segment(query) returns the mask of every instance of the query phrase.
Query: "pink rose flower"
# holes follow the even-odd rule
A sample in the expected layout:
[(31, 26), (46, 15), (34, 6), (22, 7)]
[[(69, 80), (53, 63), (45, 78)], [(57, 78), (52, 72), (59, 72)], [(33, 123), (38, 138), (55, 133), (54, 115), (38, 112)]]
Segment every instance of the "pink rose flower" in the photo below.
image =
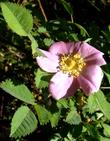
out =
[(71, 96), (75, 93), (78, 88), (82, 89), (83, 91), (86, 95), (90, 95), (90, 94), (98, 91), (100, 87), (103, 76), (103, 73), (100, 67), (101, 66), (106, 64), (106, 63), (103, 57), (103, 53), (93, 47), (87, 43), (79, 41), (77, 42), (68, 42), (66, 43), (61, 41), (53, 44), (49, 49), (49, 51), (39, 50), (42, 52), (43, 56), (39, 56), (35, 59), (37, 59), (37, 62), (41, 69), (42, 69), (47, 72), (51, 73), (55, 73), (54, 74), (50, 81), (49, 86), (49, 91), (51, 94), (55, 99), (59, 99), (65, 97)]

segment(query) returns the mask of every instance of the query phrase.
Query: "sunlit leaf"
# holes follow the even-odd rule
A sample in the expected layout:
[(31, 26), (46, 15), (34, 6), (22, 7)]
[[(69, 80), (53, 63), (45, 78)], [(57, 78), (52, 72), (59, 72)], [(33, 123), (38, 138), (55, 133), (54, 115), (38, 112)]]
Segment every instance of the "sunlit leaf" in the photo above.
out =
[(98, 92), (94, 94), (95, 99), (99, 108), (102, 112), (106, 118), (110, 120), (110, 110), (109, 106), (110, 108), (110, 103), (108, 103), (102, 91), (98, 91)]
[(44, 40), (44, 44), (49, 47), (54, 41), (50, 38), (45, 38)]
[(72, 110), (71, 111), (67, 113), (66, 122), (72, 125), (78, 125), (81, 121), (81, 117), (80, 116), (76, 111)]
[(57, 101), (57, 107), (60, 109), (65, 108), (69, 108), (68, 100), (66, 99), (61, 99)]
[(106, 137), (110, 137), (110, 125), (103, 123), (102, 125), (104, 129), (103, 132)]
[(33, 26), (33, 22), (32, 17), (30, 13), (26, 8), (15, 3), (5, 2), (4, 4), (2, 1), (1, 6), (3, 15), (8, 25), (13, 31), (22, 36), (27, 36), (31, 31)]
[(110, 141), (110, 138), (107, 138), (100, 135), (100, 141)]
[(50, 122), (52, 127), (56, 127), (60, 118), (60, 112), (56, 112), (50, 115)]
[(68, 132), (67, 137), (64, 138), (64, 141), (76, 141), (76, 138), (75, 140), (70, 132)]
[(40, 26), (37, 31), (40, 33), (46, 33), (47, 31), (47, 29), (45, 27), (41, 26)]
[(83, 42), (88, 42), (92, 40), (92, 38), (88, 38)]
[(38, 104), (37, 104), (34, 106), (38, 117), (39, 121), (41, 125), (47, 124), (49, 122), (50, 112), (44, 107)]
[(4, 81), (0, 84), (0, 88), (1, 88), (8, 93), (13, 96), (29, 104), (35, 104), (35, 100), (34, 97), (28, 88), (23, 84), (18, 85), (14, 85), (12, 81), (10, 80), (6, 80)]
[(61, 141), (62, 139), (61, 135), (59, 133), (55, 133), (51, 139), (49, 140), (52, 141)]
[(38, 69), (36, 73), (35, 71), (35, 83), (37, 88), (43, 88), (48, 87), (48, 84), (51, 77), (51, 75), (45, 72), (40, 69)]
[(23, 136), (25, 136), (31, 133), (37, 128), (37, 124), (38, 122), (33, 112), (26, 106), (20, 106), (22, 107), (18, 108), (14, 115), (12, 119), (11, 126), (11, 130), (10, 137), (19, 138)]
[(94, 95), (90, 95), (87, 100), (87, 106), (88, 108), (90, 113), (93, 113), (97, 110), (98, 106), (96, 101)]

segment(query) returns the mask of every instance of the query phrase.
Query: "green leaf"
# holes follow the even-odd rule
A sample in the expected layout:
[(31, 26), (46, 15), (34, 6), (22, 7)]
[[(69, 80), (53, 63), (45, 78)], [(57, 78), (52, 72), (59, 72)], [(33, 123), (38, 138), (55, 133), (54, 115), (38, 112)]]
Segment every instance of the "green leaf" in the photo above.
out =
[(72, 125), (77, 125), (81, 122), (81, 118), (79, 114), (74, 110), (70, 110), (67, 115), (66, 120), (66, 122)]
[(110, 42), (110, 31), (102, 31), (102, 32), (106, 39), (109, 44)]
[(60, 112), (56, 112), (56, 113), (50, 115), (50, 122), (52, 127), (56, 127), (60, 118)]
[(103, 131), (105, 136), (108, 137), (110, 137), (110, 126), (104, 123), (102, 125), (104, 129), (104, 131)]
[(75, 110), (75, 105), (74, 107), (75, 103), (74, 98), (71, 97), (69, 100), (68, 105), (69, 103), (69, 107), (71, 110)]
[(80, 34), (84, 37), (87, 35), (88, 37), (89, 35), (85, 28), (79, 24), (78, 23), (74, 23), (75, 26), (76, 24), (76, 28), (77, 26), (80, 30)]
[(108, 80), (108, 81), (110, 85), (110, 74), (104, 71), (104, 73)]
[(10, 80), (6, 80), (0, 84), (0, 88), (1, 88), (8, 93), (13, 96), (29, 104), (36, 104), (34, 103), (35, 101), (34, 96), (32, 94), (29, 90), (24, 84), (18, 85), (17, 86), (13, 84), (14, 83)]
[(21, 6), (14, 3), (6, 2), (5, 3), (1, 2), (1, 7), (3, 15), (8, 25), (13, 31), (22, 36), (26, 36), (31, 32), (33, 25), (33, 20), (31, 15), (29, 11), (25, 8)]
[(61, 3), (67, 12), (71, 15), (73, 15), (73, 9), (70, 3), (65, 1), (66, 0), (60, 0), (59, 2)]
[(46, 33), (47, 31), (48, 30), (44, 27), (43, 26), (39, 27), (37, 31), (40, 33)]
[(45, 72), (40, 69), (38, 69), (36, 73), (35, 71), (35, 81), (36, 87), (40, 89), (48, 87), (48, 85), (51, 75)]
[(75, 140), (70, 132), (68, 132), (67, 137), (64, 138), (64, 141), (76, 141), (76, 138)]
[(62, 141), (62, 138), (60, 134), (59, 133), (55, 133), (51, 139), (49, 140), (52, 141)]
[(98, 141), (110, 141), (110, 138), (107, 138), (100, 135), (100, 140)]
[(50, 112), (44, 107), (40, 105), (37, 104), (34, 106), (37, 113), (38, 118), (41, 125), (47, 124), (49, 122)]
[(15, 113), (12, 119), (11, 126), (11, 130), (10, 137), (19, 138), (23, 136), (24, 136), (28, 135), (34, 131), (37, 127), (38, 122), (33, 112), (26, 106), (21, 106)]
[(102, 91), (97, 91), (99, 92), (92, 94), (94, 95), (89, 96), (88, 100), (87, 101), (87, 107), (89, 108), (89, 112), (92, 113), (93, 113), (98, 109), (103, 113), (106, 118), (110, 120), (110, 108), (109, 110), (110, 103), (108, 103)]
[(66, 108), (66, 109), (69, 108), (68, 100), (66, 99), (61, 99), (57, 101), (57, 106), (59, 109)]
[(50, 38), (45, 38), (44, 40), (44, 44), (49, 47), (54, 41)]
[(99, 134), (97, 128), (94, 126), (89, 124), (85, 124), (83, 125), (87, 128), (87, 132), (95, 139), (97, 140), (95, 141), (99, 141)]
[(93, 38), (88, 38), (83, 42), (87, 42), (86, 43), (91, 41), (92, 39)]
[(70, 33), (69, 36), (69, 38), (70, 40), (79, 41), (78, 36), (78, 35), (74, 33)]
[(98, 91), (98, 92), (94, 94), (95, 99), (99, 108), (107, 119), (110, 120), (110, 110), (109, 106), (110, 108), (110, 103), (108, 103), (102, 91)]
[(72, 129), (71, 133), (74, 138), (76, 138), (80, 137), (81, 133), (82, 135), (83, 129), (84, 128), (86, 128), (81, 124), (77, 125), (74, 125)]
[(87, 102), (87, 106), (89, 110), (89, 113), (93, 113), (97, 110), (98, 106), (96, 101), (94, 95), (90, 95), (88, 98)]

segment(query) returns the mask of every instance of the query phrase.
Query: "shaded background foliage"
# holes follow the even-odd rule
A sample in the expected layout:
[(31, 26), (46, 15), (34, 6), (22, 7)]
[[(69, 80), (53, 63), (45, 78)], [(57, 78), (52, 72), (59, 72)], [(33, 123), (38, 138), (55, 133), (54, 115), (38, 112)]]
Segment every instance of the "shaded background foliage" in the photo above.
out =
[[(63, 40), (67, 41), (70, 40), (74, 41), (75, 40), (85, 40), (88, 38), (92, 38), (90, 42), (94, 46), (95, 46), (99, 49), (105, 53), (105, 59), (108, 63), (110, 60), (110, 48), (109, 50), (110, 44), (110, 11), (109, 13), (110, 5), (110, 0), (67, 0), (70, 4), (73, 9), (73, 21), (79, 24), (84, 27), (87, 31), (87, 33), (83, 31), (75, 25), (71, 23), (71, 16), (68, 12), (63, 5), (61, 0), (50, 0), (52, 1), (45, 0), (41, 0), (42, 6), (45, 12), (46, 18), (43, 15), (41, 9), (37, 0), (10, 0), (12, 2), (21, 4), (31, 11), (33, 17), (34, 23), (33, 31), (32, 33), (35, 38), (38, 42), (39, 47), (44, 49), (48, 49), (48, 46), (54, 41)], [(37, 68), (35, 57), (33, 57), (30, 46), (31, 42), (27, 37), (21, 37), (11, 31), (3, 18), (2, 14), (0, 9), (0, 80), (1, 82), (7, 78), (12, 79), (16, 83), (22, 83), (26, 84), (31, 91), (33, 91), (35, 97), (37, 102), (43, 103), (47, 102), (44, 97), (39, 95), (39, 90), (35, 86), (34, 77), (35, 77), (34, 73)], [(21, 104), (22, 102), (8, 95), (2, 90), (0, 89), (0, 121), (0, 140), (14, 140), (9, 138), (8, 139), (10, 128), (10, 122), (13, 115), (16, 110)], [(72, 129), (72, 126), (64, 122), (60, 121), (57, 129), (53, 128), (48, 124), (44, 126), (39, 125), (37, 130), (29, 136), (20, 140), (26, 141), (31, 141), (34, 137), (39, 140), (47, 139), (48, 141), (52, 134), (58, 131), (65, 137), (68, 129)], [(110, 94), (109, 90), (104, 90), (107, 97), (108, 101), (110, 101)], [(109, 63), (103, 69), (110, 74)], [(107, 86), (109, 80), (104, 77), (103, 86)], [(89, 141), (94, 139), (94, 137), (90, 137), (86, 135)], [(74, 136), (75, 136), (78, 125), (74, 131)], [(82, 127), (83, 126), (79, 126), (79, 134)], [(95, 126), (91, 124), (91, 129)], [(50, 100), (47, 105), (51, 102), (51, 98)], [(44, 27), (48, 30), (46, 32)], [(9, 0), (3, 0), (8, 2)], [(38, 31), (37, 33), (36, 28)], [(95, 127), (94, 131), (95, 133)]]

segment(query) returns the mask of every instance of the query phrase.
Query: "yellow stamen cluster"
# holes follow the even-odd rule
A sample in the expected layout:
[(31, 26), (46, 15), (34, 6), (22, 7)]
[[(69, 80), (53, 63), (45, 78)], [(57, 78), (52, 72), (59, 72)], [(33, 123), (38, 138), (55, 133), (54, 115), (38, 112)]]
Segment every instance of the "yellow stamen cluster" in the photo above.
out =
[(69, 73), (67, 74), (71, 75), (75, 77), (78, 77), (82, 71), (84, 67), (86, 64), (84, 61), (84, 60), (81, 56), (81, 55), (77, 53), (78, 54), (72, 55), (74, 54), (69, 54), (61, 55), (59, 61), (59, 69), (64, 73)]

